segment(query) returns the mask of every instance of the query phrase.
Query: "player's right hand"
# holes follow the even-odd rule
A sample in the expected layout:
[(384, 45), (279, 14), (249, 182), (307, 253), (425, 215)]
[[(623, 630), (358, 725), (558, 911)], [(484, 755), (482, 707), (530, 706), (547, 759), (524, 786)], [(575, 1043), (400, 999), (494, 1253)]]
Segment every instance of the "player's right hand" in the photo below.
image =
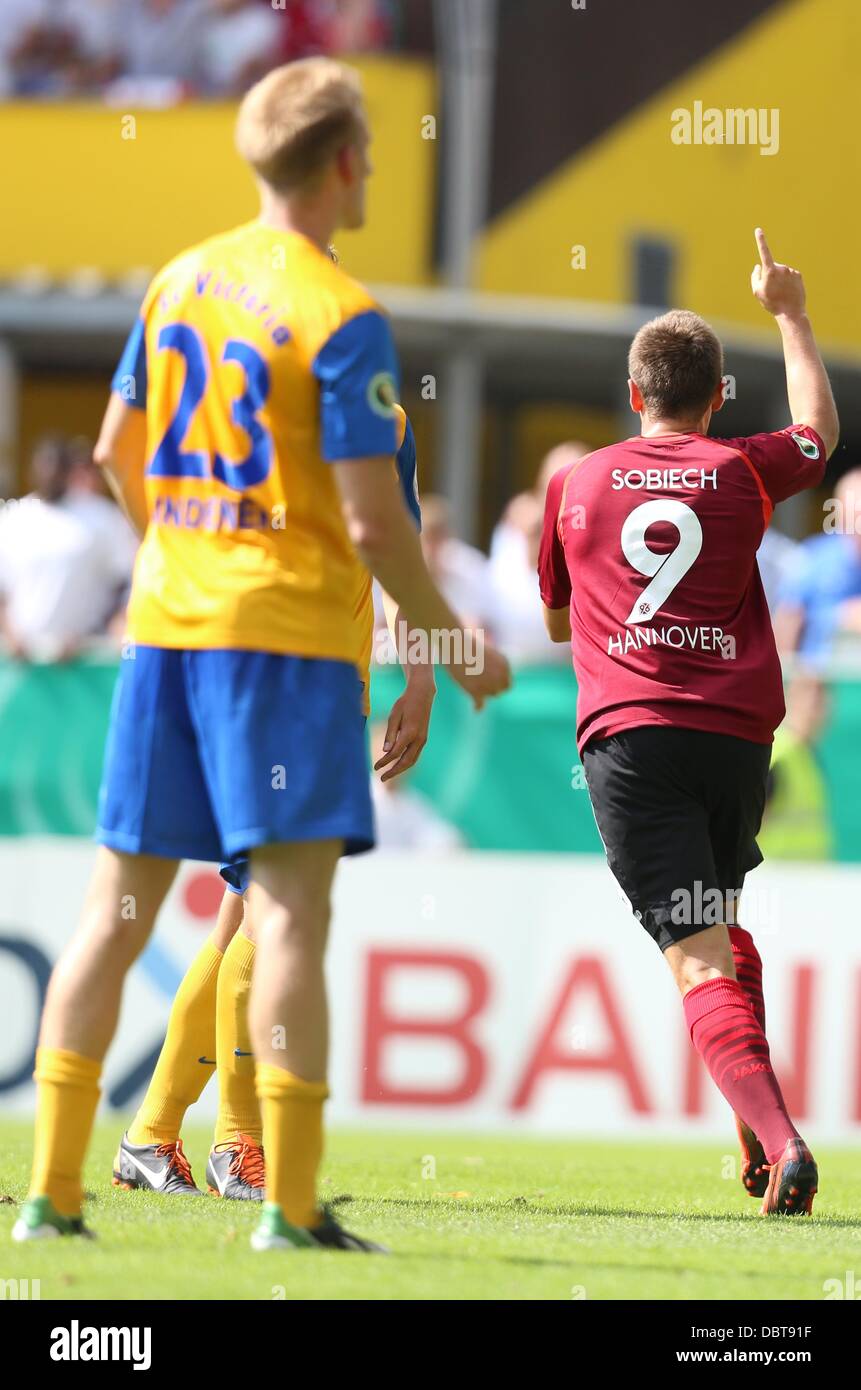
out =
[(512, 682), (510, 666), (506, 657), (479, 632), (472, 648), (477, 654), (477, 660), (469, 663), (453, 663), (448, 667), (449, 673), (455, 681), (472, 699), (476, 710), (480, 710), (487, 699), (500, 695), (510, 688)]
[(800, 272), (786, 265), (774, 262), (763, 230), (757, 227), (755, 234), (761, 261), (754, 267), (751, 277), (752, 291), (764, 308), (774, 315), (799, 315), (804, 313), (806, 298), (803, 280)]

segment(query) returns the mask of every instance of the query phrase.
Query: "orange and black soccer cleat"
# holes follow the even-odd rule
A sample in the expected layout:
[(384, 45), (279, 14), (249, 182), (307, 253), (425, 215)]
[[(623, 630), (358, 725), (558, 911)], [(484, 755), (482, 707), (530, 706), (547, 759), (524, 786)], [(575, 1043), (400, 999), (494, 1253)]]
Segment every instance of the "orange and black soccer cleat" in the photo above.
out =
[(769, 1165), (768, 1185), (761, 1208), (761, 1215), (805, 1215), (811, 1213), (814, 1197), (818, 1189), (818, 1170), (815, 1160), (802, 1139), (790, 1138), (776, 1163)]

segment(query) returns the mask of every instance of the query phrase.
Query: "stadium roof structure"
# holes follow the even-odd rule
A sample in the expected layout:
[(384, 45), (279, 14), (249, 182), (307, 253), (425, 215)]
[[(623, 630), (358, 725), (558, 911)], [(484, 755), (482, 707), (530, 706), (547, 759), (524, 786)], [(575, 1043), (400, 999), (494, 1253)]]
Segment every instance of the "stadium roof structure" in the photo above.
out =
[[(483, 356), (491, 384), (529, 394), (553, 395), (611, 407), (618, 402), (620, 374), (624, 386), (628, 345), (640, 325), (667, 307), (627, 306), (621, 308), (575, 300), (563, 301), (446, 290), (407, 290), (397, 287), (378, 287), (375, 291), (392, 315), (404, 354), (470, 345)], [(761, 332), (713, 322), (724, 344), (726, 370), (735, 376), (739, 409), (761, 414), (763, 398), (785, 397), (783, 357), (777, 332), (766, 325)], [(861, 379), (861, 358), (824, 350), (835, 387), (841, 393), (846, 426), (861, 431), (861, 400), (856, 396)]]
[[(525, 398), (559, 398), (612, 408), (618, 404), (628, 345), (639, 325), (663, 309), (644, 306), (615, 307), (575, 300), (561, 301), (436, 288), (418, 289), (378, 285), (372, 291), (391, 313), (401, 354), (413, 365), (423, 358), (429, 362), (468, 351), (481, 357), (488, 388)], [(46, 283), (33, 288), (13, 282), (0, 283), (0, 334), (22, 366), (110, 368), (138, 310), (143, 284)], [(738, 420), (762, 419), (763, 401), (784, 396), (782, 356), (778, 335), (766, 327), (757, 332), (715, 322), (725, 347), (726, 369), (735, 379)], [(861, 357), (827, 349), (823, 349), (841, 407), (841, 421), (847, 433), (861, 435)]]
[[(444, 288), (423, 289), (376, 285), (373, 292), (391, 313), (407, 382), (419, 391), (428, 375), (439, 379), (434, 394), (441, 412), (441, 459), (443, 486), (457, 506), (467, 535), (474, 531), (477, 493), (477, 444), (483, 403), (570, 402), (615, 411), (629, 430), (626, 402), (626, 354), (632, 336), (644, 321), (662, 309), (643, 306), (614, 307), (574, 300), (557, 301)], [(146, 279), (143, 271), (122, 283), (110, 284), (93, 275), (62, 283), (34, 280), (0, 283), (0, 336), (20, 368), (112, 370), (139, 305)], [(734, 396), (726, 418), (726, 433), (741, 434), (777, 427), (786, 422), (785, 377), (778, 333), (764, 323), (761, 332), (715, 323), (725, 346), (725, 371), (732, 376)], [(843, 441), (861, 444), (861, 359), (825, 347), (825, 356), (840, 408)]]

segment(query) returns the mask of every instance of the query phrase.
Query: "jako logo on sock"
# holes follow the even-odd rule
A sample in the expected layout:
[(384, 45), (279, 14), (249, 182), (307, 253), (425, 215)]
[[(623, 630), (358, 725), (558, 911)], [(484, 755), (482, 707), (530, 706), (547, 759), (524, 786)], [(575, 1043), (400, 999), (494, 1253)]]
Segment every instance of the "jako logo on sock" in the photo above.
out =
[(50, 1355), (54, 1361), (130, 1361), (134, 1363), (133, 1370), (148, 1370), (151, 1365), (151, 1328), (107, 1327), (81, 1326), (78, 1320), (72, 1320), (70, 1327), (56, 1327), (52, 1329)]

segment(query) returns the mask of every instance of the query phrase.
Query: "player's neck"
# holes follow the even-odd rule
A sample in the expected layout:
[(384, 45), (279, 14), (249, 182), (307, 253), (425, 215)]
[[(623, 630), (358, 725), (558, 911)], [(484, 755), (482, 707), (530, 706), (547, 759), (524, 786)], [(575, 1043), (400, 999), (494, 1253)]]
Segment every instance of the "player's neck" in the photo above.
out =
[(641, 436), (651, 438), (667, 435), (690, 434), (707, 434), (711, 411), (696, 421), (663, 419), (653, 420), (646, 414), (641, 414)]
[(327, 206), (316, 205), (310, 201), (284, 200), (264, 194), (258, 221), (263, 225), (281, 231), (299, 234), (312, 241), (324, 252), (331, 243), (338, 219)]

